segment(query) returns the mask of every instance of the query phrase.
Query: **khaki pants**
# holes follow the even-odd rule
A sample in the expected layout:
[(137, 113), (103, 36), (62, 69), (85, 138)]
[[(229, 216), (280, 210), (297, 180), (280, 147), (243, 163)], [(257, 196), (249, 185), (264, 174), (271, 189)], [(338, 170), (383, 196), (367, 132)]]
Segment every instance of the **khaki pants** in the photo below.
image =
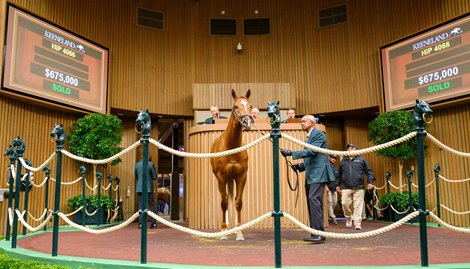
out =
[(338, 199), (337, 192), (335, 191), (331, 192), (333, 191), (328, 190), (327, 194), (328, 208), (328, 212), (329, 220), (333, 220), (337, 218), (336, 217), (334, 213), (334, 210), (337, 204)]
[(364, 206), (364, 199), (365, 189), (343, 189), (342, 192), (342, 200), (341, 198), (343, 213), (344, 211), (344, 215), (347, 219), (351, 219), (354, 221), (354, 225), (361, 225), (363, 208)]

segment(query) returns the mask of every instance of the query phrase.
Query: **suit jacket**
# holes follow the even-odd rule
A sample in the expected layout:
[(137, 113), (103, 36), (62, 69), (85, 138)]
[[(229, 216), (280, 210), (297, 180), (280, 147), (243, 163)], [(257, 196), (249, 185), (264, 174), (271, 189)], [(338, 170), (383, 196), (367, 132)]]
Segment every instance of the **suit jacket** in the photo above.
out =
[[(305, 148), (304, 150), (292, 151), (292, 159), (298, 159), (303, 158), (304, 162), (300, 164), (300, 172), (306, 171), (306, 184), (319, 183), (328, 183), (335, 180), (334, 173), (328, 159), (328, 155), (310, 150), (312, 149)], [(318, 147), (327, 149), (328, 143), (325, 134), (317, 128), (313, 128), (306, 140), (306, 143)]]
[[(136, 163), (135, 168), (136, 189), (136, 193), (141, 193), (143, 188), (143, 177), (142, 172), (143, 166), (143, 162), (141, 159), (140, 161)], [(148, 193), (153, 193), (152, 180), (156, 180), (157, 178), (156, 170), (154, 165), (152, 161), (148, 161), (148, 168), (147, 175), (148, 183), (147, 187)]]
[[(206, 124), (213, 124), (214, 122), (214, 118), (212, 117), (208, 118), (203, 122)], [(228, 117), (223, 116), (219, 116), (219, 119), (225, 119)]]

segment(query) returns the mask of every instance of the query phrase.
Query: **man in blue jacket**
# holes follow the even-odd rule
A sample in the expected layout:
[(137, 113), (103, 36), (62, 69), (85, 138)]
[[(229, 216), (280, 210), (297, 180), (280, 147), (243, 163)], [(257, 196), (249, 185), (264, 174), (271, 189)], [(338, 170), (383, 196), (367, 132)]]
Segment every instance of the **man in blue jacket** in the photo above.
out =
[[(310, 227), (315, 230), (324, 231), (323, 218), (323, 200), (325, 187), (330, 181), (334, 181), (334, 175), (328, 159), (328, 155), (320, 153), (308, 148), (304, 148), (303, 150), (295, 151), (291, 151), (283, 148), (280, 153), (284, 156), (292, 156), (293, 159), (304, 159), (304, 162), (299, 164), (295, 164), (291, 166), (294, 171), (306, 172), (306, 180), (305, 184), (307, 203), (309, 214)], [(308, 133), (306, 143), (318, 147), (326, 149), (329, 146), (324, 132), (316, 128), (315, 129), (316, 120), (313, 115), (306, 115), (302, 118), (301, 123), (302, 129)], [(309, 238), (303, 239), (306, 241), (318, 244), (326, 242), (324, 237), (312, 234)]]
[[(346, 227), (351, 229), (354, 221), (354, 228), (357, 230), (361, 230), (362, 214), (364, 203), (364, 196), (365, 192), (364, 181), (364, 177), (366, 174), (368, 183), (366, 188), (371, 191), (374, 187), (374, 183), (375, 179), (371, 168), (368, 162), (364, 158), (357, 155), (350, 157), (346, 156), (341, 160), (339, 168), (339, 173), (337, 176), (335, 184), (337, 187), (337, 192), (341, 192), (342, 196), (341, 202), (343, 211), (346, 218)], [(345, 147), (348, 151), (357, 150), (357, 146), (353, 144), (349, 144)]]

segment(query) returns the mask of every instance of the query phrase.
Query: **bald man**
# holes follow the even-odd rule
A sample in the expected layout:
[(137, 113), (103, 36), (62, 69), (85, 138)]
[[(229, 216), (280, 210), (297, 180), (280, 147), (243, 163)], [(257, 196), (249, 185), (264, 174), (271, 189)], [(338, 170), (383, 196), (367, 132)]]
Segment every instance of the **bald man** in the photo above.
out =
[(260, 111), (259, 110), (259, 109), (255, 107), (253, 108), (252, 109), (251, 114), (253, 118), (253, 119), (257, 119), (259, 116)]
[[(320, 153), (308, 148), (297, 151), (292, 151), (285, 149), (280, 150), (283, 156), (292, 156), (292, 159), (304, 159), (303, 163), (292, 164), (291, 168), (295, 171), (306, 172), (306, 180), (305, 184), (306, 194), (309, 216), (310, 227), (315, 230), (324, 231), (323, 218), (323, 199), (325, 186), (330, 182), (334, 182), (335, 178), (334, 173), (330, 165), (327, 154)], [(312, 115), (305, 115), (301, 121), (302, 129), (308, 133), (305, 143), (321, 148), (327, 148), (328, 144), (325, 133), (315, 127), (316, 123), (316, 118)], [(325, 242), (325, 237), (312, 234), (309, 238), (303, 240), (316, 244), (321, 244)]]

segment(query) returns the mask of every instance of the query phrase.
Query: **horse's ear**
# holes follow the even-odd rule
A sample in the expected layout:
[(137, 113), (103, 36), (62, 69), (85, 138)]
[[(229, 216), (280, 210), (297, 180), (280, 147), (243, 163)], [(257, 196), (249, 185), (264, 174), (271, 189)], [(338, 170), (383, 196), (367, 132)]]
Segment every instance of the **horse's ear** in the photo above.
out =
[(236, 100), (237, 96), (234, 89), (232, 89), (232, 96), (234, 100), (235, 98)]
[(416, 100), (416, 104), (419, 104), (419, 100), (417, 98)]
[(280, 103), (280, 101), (278, 101), (277, 104), (278, 106)]
[(248, 90), (245, 97), (248, 99), (250, 97), (251, 93), (251, 89), (248, 89)]
[(268, 106), (272, 105), (271, 104), (270, 100), (269, 102), (268, 100)]
[(145, 112), (148, 113), (149, 111), (147, 108)]

